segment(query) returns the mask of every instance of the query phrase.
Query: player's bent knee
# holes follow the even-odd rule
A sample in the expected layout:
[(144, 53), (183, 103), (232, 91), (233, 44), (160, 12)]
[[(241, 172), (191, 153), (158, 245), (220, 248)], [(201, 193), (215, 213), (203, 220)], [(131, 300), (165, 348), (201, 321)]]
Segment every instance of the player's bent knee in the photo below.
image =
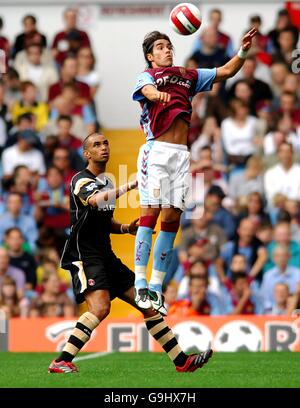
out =
[(106, 304), (101, 303), (97, 305), (93, 305), (93, 306), (89, 311), (95, 315), (101, 322), (103, 320), (109, 315), (110, 311), (110, 303)]
[(147, 227), (153, 229), (155, 228), (157, 220), (158, 217), (155, 215), (145, 215), (140, 217), (140, 223), (139, 221), (140, 226)]

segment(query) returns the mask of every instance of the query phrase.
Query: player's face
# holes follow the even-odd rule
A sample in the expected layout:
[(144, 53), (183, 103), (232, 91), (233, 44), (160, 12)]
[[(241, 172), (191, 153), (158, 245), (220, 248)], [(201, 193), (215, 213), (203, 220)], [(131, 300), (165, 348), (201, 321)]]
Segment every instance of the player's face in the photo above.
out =
[(93, 137), (92, 137), (90, 141), (89, 147), (87, 153), (87, 159), (92, 161), (96, 163), (107, 163), (109, 159), (110, 151), (109, 147), (109, 143), (105, 136), (101, 135), (97, 135)]
[(155, 68), (159, 68), (168, 67), (173, 65), (173, 55), (172, 44), (168, 41), (164, 39), (159, 39), (154, 42), (154, 44), (152, 52), (147, 55), (149, 61), (152, 62), (152, 67)]

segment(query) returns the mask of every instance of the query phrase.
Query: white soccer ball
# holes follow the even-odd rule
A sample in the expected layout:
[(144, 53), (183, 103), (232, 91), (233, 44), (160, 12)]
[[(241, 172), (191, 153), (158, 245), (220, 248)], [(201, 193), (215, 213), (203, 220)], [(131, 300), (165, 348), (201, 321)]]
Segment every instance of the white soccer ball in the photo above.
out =
[(221, 327), (216, 334), (214, 344), (215, 351), (226, 352), (249, 351), (261, 351), (262, 347), (263, 337), (261, 331), (253, 324), (247, 321), (238, 320), (228, 323)]
[(205, 351), (212, 346), (213, 336), (211, 332), (207, 327), (200, 323), (196, 321), (187, 321), (189, 322), (184, 322), (174, 325), (172, 329), (179, 344), (183, 351), (188, 353)]
[(200, 11), (196, 6), (190, 3), (180, 3), (171, 10), (169, 17), (169, 23), (173, 30), (177, 33), (183, 35), (189, 35), (195, 33), (200, 27), (202, 23), (202, 19)]

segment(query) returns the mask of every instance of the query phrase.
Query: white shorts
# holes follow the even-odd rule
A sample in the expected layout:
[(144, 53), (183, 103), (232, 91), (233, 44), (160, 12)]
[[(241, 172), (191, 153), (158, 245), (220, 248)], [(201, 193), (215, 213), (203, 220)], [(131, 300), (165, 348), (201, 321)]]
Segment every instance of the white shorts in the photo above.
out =
[(141, 146), (139, 153), (137, 165), (138, 171), (137, 175), (140, 197), (140, 202), (142, 206), (152, 205), (150, 206), (175, 207), (184, 210), (185, 206), (185, 199), (187, 195), (189, 186), (188, 181), (190, 161), (190, 154), (185, 145), (174, 144), (165, 142), (155, 141), (151, 141)]

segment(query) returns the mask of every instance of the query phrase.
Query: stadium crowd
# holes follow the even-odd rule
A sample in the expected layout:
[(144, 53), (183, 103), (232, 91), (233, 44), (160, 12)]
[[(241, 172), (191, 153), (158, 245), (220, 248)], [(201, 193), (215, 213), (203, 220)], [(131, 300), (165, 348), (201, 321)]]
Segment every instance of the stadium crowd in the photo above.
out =
[[(192, 161), (190, 172), (193, 178), (203, 175), (204, 193), (192, 188), (181, 223), (182, 231), (165, 284), (164, 292), (169, 315), (187, 317), (198, 315), (239, 314), (262, 314), (285, 315), (300, 307), (300, 74), (293, 71), (294, 53), (298, 43), (299, 29), (292, 22), (287, 10), (282, 8), (274, 18), (275, 26), (268, 34), (262, 31), (263, 22), (259, 15), (249, 16), (249, 26), (259, 29), (241, 72), (224, 84), (216, 83), (211, 92), (198, 94), (193, 101), (193, 112), (189, 140)], [(71, 178), (85, 166), (82, 154), (82, 140), (87, 134), (100, 128), (94, 99), (101, 83), (88, 34), (78, 28), (76, 10), (69, 8), (64, 11), (65, 26), (54, 37), (51, 43), (39, 30), (37, 18), (27, 14), (22, 20), (24, 29), (11, 44), (4, 35), (5, 23), (0, 17), (0, 48), (6, 51), (7, 73), (0, 79), (0, 143), (1, 165), (0, 208), (0, 307), (10, 317), (62, 316), (71, 317), (78, 313), (72, 293), (69, 273), (60, 268), (59, 259), (69, 227), (69, 212), (68, 191)], [(232, 38), (220, 30), (223, 14), (214, 8), (210, 13), (210, 23), (196, 39), (186, 63), (187, 68), (211, 68), (222, 65), (235, 53)]]

